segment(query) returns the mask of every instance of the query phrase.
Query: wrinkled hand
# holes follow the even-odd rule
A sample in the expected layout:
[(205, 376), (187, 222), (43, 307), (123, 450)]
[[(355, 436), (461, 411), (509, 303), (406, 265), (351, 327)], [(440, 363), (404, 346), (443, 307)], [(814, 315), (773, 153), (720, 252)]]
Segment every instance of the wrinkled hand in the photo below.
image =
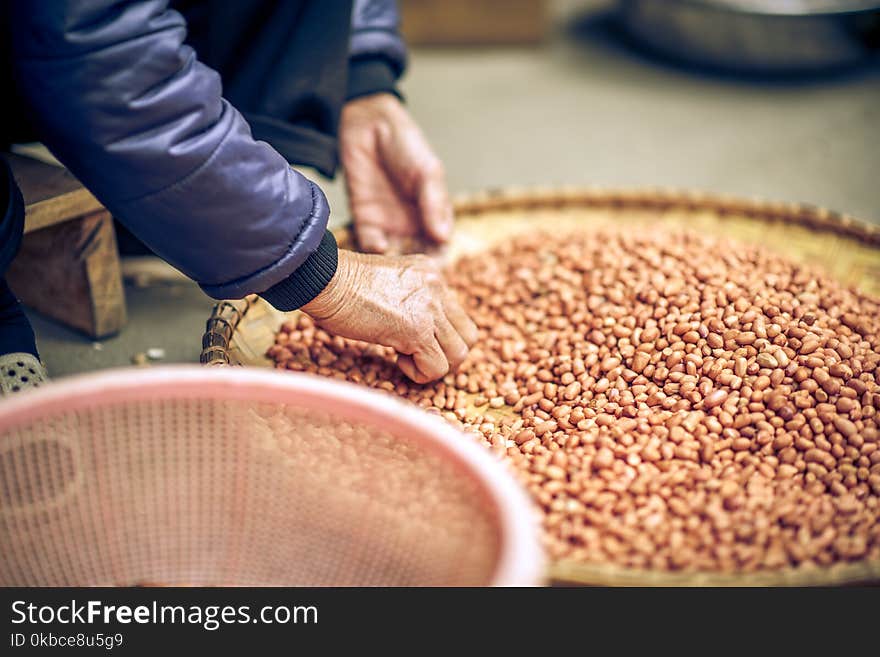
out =
[(302, 308), (324, 329), (338, 335), (394, 348), (398, 353), (398, 365), (405, 375), (417, 383), (423, 383), (440, 378), (463, 361), (477, 338), (477, 328), (461, 307), (452, 292), (448, 289), (435, 265), (426, 256), (378, 256), (340, 250), (338, 267), (335, 275), (323, 292)]
[(408, 238), (417, 238), (440, 244), (447, 241), (451, 235), (454, 221), (442, 164), (401, 102), (392, 94), (380, 93), (349, 101), (343, 108), (340, 125), (340, 149), (357, 241), (362, 250), (373, 253), (399, 252), (401, 244)]

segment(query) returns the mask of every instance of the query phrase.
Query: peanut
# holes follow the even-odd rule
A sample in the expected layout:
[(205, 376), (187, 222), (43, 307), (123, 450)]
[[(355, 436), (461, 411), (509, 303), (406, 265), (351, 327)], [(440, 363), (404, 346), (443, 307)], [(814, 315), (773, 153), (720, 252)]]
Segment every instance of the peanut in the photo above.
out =
[(457, 372), (424, 387), (411, 383), (396, 370), (393, 350), (326, 335), (302, 314), (285, 322), (268, 354), (280, 369), (324, 372), (391, 392), (438, 413), (510, 461), (545, 514), (546, 545), (553, 558), (609, 562), (626, 567), (727, 571), (760, 570), (880, 557), (880, 430), (880, 301), (762, 249), (693, 234), (603, 229), (598, 232), (517, 237), (484, 253), (460, 258), (446, 275), (481, 331), (481, 339)]

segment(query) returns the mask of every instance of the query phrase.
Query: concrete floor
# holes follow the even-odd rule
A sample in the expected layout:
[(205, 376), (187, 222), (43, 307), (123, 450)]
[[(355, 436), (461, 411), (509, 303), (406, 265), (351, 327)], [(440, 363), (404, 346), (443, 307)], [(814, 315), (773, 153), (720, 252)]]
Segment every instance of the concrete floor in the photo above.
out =
[[(583, 2), (558, 2), (556, 31), (544, 46), (536, 48), (414, 50), (403, 88), (411, 109), (446, 164), (453, 193), (510, 185), (593, 184), (616, 186), (662, 185), (818, 204), (880, 223), (880, 67), (823, 79), (770, 82), (732, 78), (685, 70), (643, 55), (624, 45), (598, 13), (583, 18)], [(167, 362), (197, 362), (202, 331), (213, 302), (191, 283), (127, 289), (130, 323), (120, 335), (96, 344), (39, 317), (33, 317), (42, 355), (53, 377), (130, 363), (131, 356), (152, 347), (164, 348)], [(323, 184), (333, 208), (333, 224), (346, 222), (347, 212), (341, 182)]]

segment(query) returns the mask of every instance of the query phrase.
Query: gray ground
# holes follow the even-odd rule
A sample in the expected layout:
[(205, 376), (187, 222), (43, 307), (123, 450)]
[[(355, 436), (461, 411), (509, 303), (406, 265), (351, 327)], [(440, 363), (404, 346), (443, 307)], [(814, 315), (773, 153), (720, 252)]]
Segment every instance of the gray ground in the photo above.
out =
[[(880, 69), (864, 70), (829, 79), (782, 83), (746, 81), (687, 71), (645, 57), (620, 44), (599, 20), (589, 23), (576, 34), (570, 28), (569, 2), (557, 2), (558, 29), (542, 48), (415, 50), (404, 88), (410, 107), (447, 165), (450, 187), (454, 193), (508, 185), (596, 184), (617, 186), (662, 185), (815, 203), (880, 223)], [(204, 323), (213, 303), (191, 283), (127, 289), (130, 324), (120, 335), (97, 344), (40, 317), (33, 317), (44, 362), (55, 377), (129, 363), (132, 355), (152, 347), (164, 348), (168, 362), (197, 362)], [(339, 182), (326, 185), (336, 223), (346, 219), (345, 197)]]

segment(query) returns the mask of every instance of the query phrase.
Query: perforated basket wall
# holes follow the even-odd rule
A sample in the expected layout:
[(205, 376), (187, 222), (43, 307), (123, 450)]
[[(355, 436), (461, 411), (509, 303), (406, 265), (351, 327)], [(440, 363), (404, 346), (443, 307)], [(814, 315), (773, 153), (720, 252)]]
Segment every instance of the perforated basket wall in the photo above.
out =
[(168, 368), (146, 371), (126, 370), (59, 383), (0, 406), (0, 585), (469, 585), (538, 583), (542, 567), (531, 507), (513, 480), (491, 457), (459, 433), (387, 396), (329, 380), (240, 369)]

